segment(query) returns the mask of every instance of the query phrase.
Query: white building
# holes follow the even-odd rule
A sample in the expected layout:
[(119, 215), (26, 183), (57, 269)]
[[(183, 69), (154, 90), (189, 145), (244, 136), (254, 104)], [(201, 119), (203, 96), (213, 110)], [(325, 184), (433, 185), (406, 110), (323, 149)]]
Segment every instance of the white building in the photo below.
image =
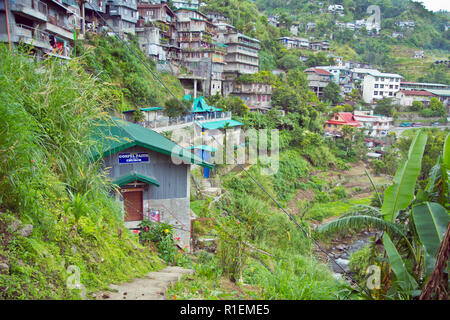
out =
[(384, 73), (377, 71), (373, 72), (367, 73), (364, 77), (362, 85), (362, 93), (363, 100), (367, 103), (373, 103), (375, 100), (383, 98), (394, 98), (396, 93), (400, 90), (400, 82), (403, 77), (400, 74)]
[(363, 126), (364, 130), (364, 135), (372, 137), (382, 137), (388, 135), (391, 127), (393, 124), (393, 118), (389, 117), (374, 115), (372, 111), (358, 111), (354, 110), (354, 118)]

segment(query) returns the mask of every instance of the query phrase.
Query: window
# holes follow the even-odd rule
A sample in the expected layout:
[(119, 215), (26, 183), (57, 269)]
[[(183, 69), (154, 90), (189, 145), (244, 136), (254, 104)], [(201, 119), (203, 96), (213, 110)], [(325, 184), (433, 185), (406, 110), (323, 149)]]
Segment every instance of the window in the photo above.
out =
[(389, 92), (389, 96), (392, 96), (392, 92)]
[(384, 85), (382, 84), (380, 84), (380, 88), (384, 88)]
[(374, 95), (378, 95), (378, 91), (374, 91)]
[(373, 87), (378, 88), (378, 84), (374, 84), (376, 85)]

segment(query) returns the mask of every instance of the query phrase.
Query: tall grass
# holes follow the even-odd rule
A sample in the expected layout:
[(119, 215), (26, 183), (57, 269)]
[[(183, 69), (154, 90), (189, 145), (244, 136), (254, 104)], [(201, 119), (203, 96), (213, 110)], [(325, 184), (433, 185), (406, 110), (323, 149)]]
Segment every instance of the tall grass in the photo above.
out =
[[(77, 265), (81, 272), (81, 282), (90, 290), (95, 290), (113, 281), (123, 280), (157, 267), (159, 262), (155, 256), (139, 245), (137, 240), (123, 227), (121, 210), (109, 195), (110, 186), (105, 180), (100, 161), (92, 161), (91, 153), (98, 147), (89, 134), (97, 121), (110, 119), (107, 112), (113, 108), (112, 89), (84, 71), (76, 58), (66, 64), (50, 59), (38, 62), (25, 53), (15, 51), (9, 52), (5, 46), (0, 45), (0, 214), (0, 226), (5, 232), (0, 249), (0, 258), (10, 266), (10, 275), (0, 275), (0, 298), (78, 298), (78, 292), (67, 288), (66, 283), (68, 265)], [(7, 227), (15, 218), (34, 225), (33, 235), (28, 239), (10, 232)]]

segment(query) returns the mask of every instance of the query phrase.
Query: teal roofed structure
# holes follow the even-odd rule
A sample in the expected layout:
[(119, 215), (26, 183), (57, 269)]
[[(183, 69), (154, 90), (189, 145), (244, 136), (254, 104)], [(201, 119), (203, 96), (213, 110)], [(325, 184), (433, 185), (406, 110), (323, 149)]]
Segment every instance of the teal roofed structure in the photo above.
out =
[(97, 152), (97, 156), (105, 157), (135, 146), (139, 146), (170, 156), (180, 159), (188, 163), (194, 163), (207, 168), (214, 168), (214, 165), (205, 162), (200, 158), (162, 135), (150, 129), (113, 117), (111, 117), (111, 121), (105, 122), (95, 125), (93, 132), (94, 139), (98, 140), (101, 148), (100, 155)]
[(199, 126), (205, 129), (210, 130), (224, 129), (242, 125), (244, 124), (236, 120), (230, 119), (228, 120), (221, 120), (203, 123)]
[[(203, 96), (194, 99), (192, 105), (192, 112), (195, 113), (200, 113), (211, 112), (222, 111), (222, 109), (214, 107), (215, 106), (209, 106)], [(187, 102), (193, 101), (192, 100), (192, 96), (188, 94), (189, 95), (185, 95), (182, 99), (182, 101)]]

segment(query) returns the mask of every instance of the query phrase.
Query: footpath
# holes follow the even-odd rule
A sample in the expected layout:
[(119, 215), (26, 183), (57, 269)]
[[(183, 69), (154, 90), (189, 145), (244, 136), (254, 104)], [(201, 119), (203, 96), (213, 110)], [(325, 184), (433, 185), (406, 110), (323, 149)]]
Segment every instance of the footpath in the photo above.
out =
[(102, 292), (96, 294), (96, 299), (99, 300), (167, 300), (165, 293), (170, 284), (177, 282), (185, 274), (192, 274), (194, 270), (186, 269), (179, 267), (168, 267), (159, 271), (149, 273), (143, 278), (133, 279), (131, 282), (123, 283), (119, 285), (109, 285), (108, 287), (110, 291)]

